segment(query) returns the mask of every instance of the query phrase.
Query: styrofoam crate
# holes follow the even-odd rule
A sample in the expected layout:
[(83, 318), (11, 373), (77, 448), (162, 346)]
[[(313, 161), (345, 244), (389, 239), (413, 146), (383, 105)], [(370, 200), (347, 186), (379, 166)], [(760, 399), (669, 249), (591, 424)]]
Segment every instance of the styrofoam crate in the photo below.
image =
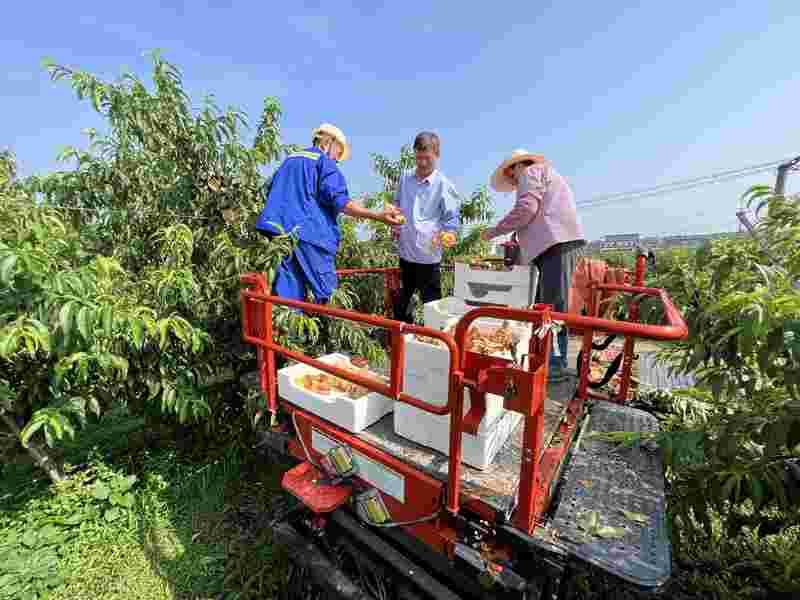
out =
[[(470, 311), (478, 307), (466, 303), (463, 299), (452, 296), (427, 303), (423, 305), (424, 326), (432, 329), (445, 330), (451, 327), (461, 318)], [(530, 334), (530, 324), (518, 321), (511, 321), (512, 328), (519, 328), (520, 334), (525, 341), (526, 349)], [(502, 325), (503, 319), (482, 317), (472, 322), (478, 326), (497, 326)], [(523, 327), (528, 333), (522, 332)]]
[[(465, 433), (462, 436), (462, 462), (479, 470), (486, 470), (490, 466), (498, 452), (506, 442), (521, 420), (523, 415), (502, 409), (492, 415), (489, 414), (490, 397), (487, 396), (487, 412), (480, 424), (477, 435)], [(399, 401), (395, 406), (394, 417), (395, 433), (416, 443), (432, 448), (449, 457), (450, 429), (450, 415), (435, 415)], [(469, 407), (468, 393), (465, 398), (465, 415)]]
[(440, 330), (444, 330), (450, 323), (453, 319), (457, 319), (476, 307), (467, 304), (463, 299), (451, 296), (427, 303), (423, 305), (423, 315), (425, 327)]
[(470, 302), (501, 305), (524, 309), (530, 305), (530, 284), (531, 270), (529, 266), (517, 265), (508, 270), (500, 271), (473, 269), (468, 263), (456, 262), (455, 267), (455, 280), (454, 293), (457, 298)]
[[(413, 397), (433, 405), (442, 406), (447, 405), (449, 392), (448, 376), (449, 372), (449, 351), (443, 346), (429, 344), (415, 339), (410, 334), (406, 338), (406, 344), (403, 391)], [(491, 418), (502, 410), (502, 400), (499, 396), (487, 395), (487, 414)], [(395, 403), (399, 405), (405, 403)]]
[[(393, 410), (393, 400), (378, 393), (370, 393), (358, 399), (353, 399), (342, 393), (333, 393), (325, 395), (310, 391), (296, 384), (294, 380), (301, 375), (322, 373), (320, 371), (302, 363), (298, 363), (278, 371), (278, 391), (280, 396), (289, 402), (351, 432), (361, 432)], [(349, 364), (349, 357), (342, 354), (329, 354), (321, 357), (317, 360), (328, 363), (344, 362)]]
[[(438, 341), (434, 344), (417, 339), (409, 333), (405, 338), (405, 356), (403, 390), (410, 395), (431, 404), (442, 406), (447, 403), (449, 391), (448, 377), (449, 373), (450, 353), (446, 346)], [(527, 355), (531, 336), (531, 325), (526, 323), (508, 322), (517, 341), (516, 348), (517, 358)], [(502, 323), (498, 321), (490, 323), (481, 319), (475, 326), (480, 329), (501, 327)], [(455, 326), (458, 320), (454, 318), (446, 323), (445, 328)], [(495, 354), (508, 359), (513, 358), (509, 352)]]

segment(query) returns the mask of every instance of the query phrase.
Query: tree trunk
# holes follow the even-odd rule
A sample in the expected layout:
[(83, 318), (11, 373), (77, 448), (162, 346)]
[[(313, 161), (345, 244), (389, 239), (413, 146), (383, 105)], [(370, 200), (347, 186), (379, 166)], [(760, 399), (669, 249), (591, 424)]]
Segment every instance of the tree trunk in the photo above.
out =
[[(47, 450), (33, 442), (29, 442), (25, 449), (32, 458), (35, 464), (43, 470), (54, 483), (60, 482), (66, 479), (66, 477), (61, 466), (50, 456)], [(10, 430), (14, 434), (19, 438), (21, 430), (17, 425), (13, 417), (9, 416), (6, 412), (0, 411), (0, 418)]]

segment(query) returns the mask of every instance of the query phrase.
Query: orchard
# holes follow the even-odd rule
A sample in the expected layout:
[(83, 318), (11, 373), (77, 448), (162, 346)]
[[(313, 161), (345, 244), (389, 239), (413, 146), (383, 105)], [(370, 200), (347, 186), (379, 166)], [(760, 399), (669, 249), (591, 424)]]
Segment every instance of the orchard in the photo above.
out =
[[(275, 98), (266, 98), (254, 124), (236, 108), (220, 109), (208, 98), (198, 111), (184, 90), (180, 69), (155, 54), (150, 82), (129, 73), (116, 82), (104, 82), (90, 73), (53, 63), (46, 65), (52, 79), (70, 87), (104, 119), (104, 131), (86, 130), (87, 146), (61, 151), (64, 170), (42, 176), (19, 178), (13, 151), (0, 153), (0, 469), (0, 598), (90, 597), (109, 575), (80, 572), (99, 557), (78, 545), (121, 539), (120, 552), (139, 558), (103, 558), (106, 571), (118, 563), (156, 562), (167, 589), (130, 565), (121, 576), (137, 579), (125, 584), (143, 598), (206, 597), (233, 589), (243, 598), (277, 593), (285, 566), (278, 551), (272, 552), (263, 519), (276, 483), (253, 450), (257, 430), (267, 425), (262, 399), (240, 383), (255, 367), (255, 351), (241, 341), (239, 275), (250, 271), (271, 274), (295, 246), (292, 231), (268, 241), (254, 230), (272, 172), (296, 146), (281, 138), (283, 108)], [(666, 288), (690, 324), (689, 340), (662, 352), (661, 360), (677, 372), (694, 374), (698, 387), (673, 392), (645, 391), (638, 400), (661, 418), (662, 432), (656, 436), (668, 464), (672, 533), (679, 573), (673, 597), (751, 598), (752, 588), (800, 591), (800, 198), (774, 194), (770, 187), (757, 187), (746, 194), (761, 216), (757, 230), (760, 240), (718, 240), (697, 250), (661, 255), (647, 285)], [(313, 355), (348, 351), (379, 363), (386, 357), (377, 335), (371, 329), (277, 309), (273, 323), (281, 344)], [(343, 218), (338, 268), (387, 267), (397, 264), (389, 226)], [(444, 240), (446, 264), (463, 256), (479, 257), (488, 251), (479, 234), (495, 217), (489, 190), (481, 187), (462, 198), (460, 238)], [(331, 304), (367, 313), (383, 312), (382, 278), (344, 279)], [(379, 207), (390, 198), (401, 172), (414, 166), (413, 152), (402, 146), (397, 158), (372, 155), (375, 174), (383, 186), (368, 197), (370, 207)], [(155, 560), (149, 549), (162, 546), (137, 532), (172, 532), (174, 549)], [(612, 435), (621, 443), (641, 443), (623, 431)], [(593, 598), (590, 581), (584, 597)]]

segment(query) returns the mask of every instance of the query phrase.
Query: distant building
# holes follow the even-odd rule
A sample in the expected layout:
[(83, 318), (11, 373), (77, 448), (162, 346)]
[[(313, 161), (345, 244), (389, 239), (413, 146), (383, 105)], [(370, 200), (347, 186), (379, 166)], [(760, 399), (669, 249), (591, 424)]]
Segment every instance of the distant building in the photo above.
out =
[(742, 233), (730, 232), (710, 234), (685, 234), (666, 236), (651, 236), (643, 237), (638, 234), (617, 234), (604, 236), (602, 240), (591, 241), (585, 249), (589, 252), (610, 252), (624, 250), (632, 250), (639, 246), (643, 246), (650, 249), (677, 247), (696, 247), (709, 240), (714, 240), (741, 237)]
[(604, 237), (604, 242), (638, 242), (641, 236), (637, 233), (633, 233), (631, 234), (620, 234), (608, 235)]

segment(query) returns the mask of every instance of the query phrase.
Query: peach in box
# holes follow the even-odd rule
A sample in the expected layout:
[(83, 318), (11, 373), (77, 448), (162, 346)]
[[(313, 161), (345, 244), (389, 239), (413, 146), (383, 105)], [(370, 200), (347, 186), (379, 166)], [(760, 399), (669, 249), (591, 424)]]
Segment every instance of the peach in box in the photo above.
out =
[[(380, 394), (371, 392), (344, 380), (336, 378), (304, 364), (300, 363), (278, 370), (278, 391), (280, 396), (289, 402), (335, 424), (350, 432), (359, 433), (392, 411), (393, 403), (391, 399)], [(342, 354), (332, 354), (319, 357), (320, 361), (354, 371), (387, 384), (386, 378), (350, 362), (350, 358)]]

